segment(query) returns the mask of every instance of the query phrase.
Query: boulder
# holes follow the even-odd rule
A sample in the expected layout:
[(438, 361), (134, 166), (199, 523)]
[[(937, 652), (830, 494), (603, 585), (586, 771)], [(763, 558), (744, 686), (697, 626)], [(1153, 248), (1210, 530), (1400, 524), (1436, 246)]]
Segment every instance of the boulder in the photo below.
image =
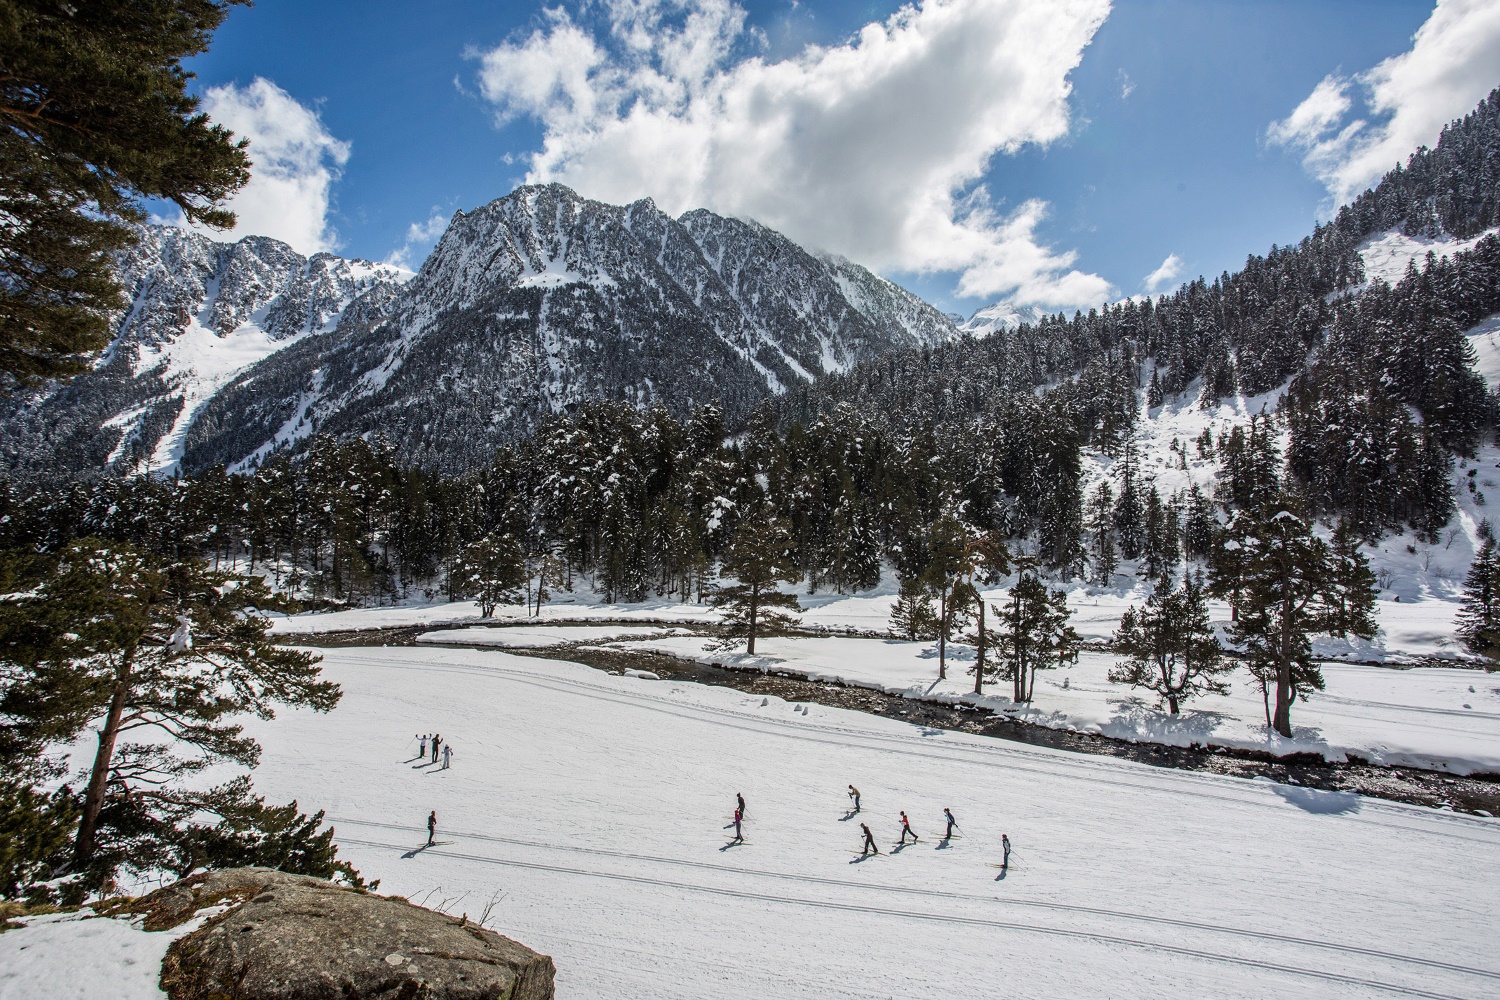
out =
[(164, 958), (161, 986), (173, 1000), (361, 1000), (368, 998), (418, 1000), (551, 1000), (555, 968), (550, 958), (466, 920), (418, 907), (398, 898), (379, 896), (318, 879), (255, 867), (200, 874), (145, 897), (135, 907), (146, 915), (146, 929), (165, 929), (201, 913), (208, 915), (204, 925), (175, 941)]

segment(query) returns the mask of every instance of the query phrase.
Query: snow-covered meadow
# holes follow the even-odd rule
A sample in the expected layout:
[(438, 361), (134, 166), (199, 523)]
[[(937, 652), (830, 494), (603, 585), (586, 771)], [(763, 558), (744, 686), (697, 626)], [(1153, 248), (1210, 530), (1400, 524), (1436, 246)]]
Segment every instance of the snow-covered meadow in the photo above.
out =
[[(1337, 793), (1169, 770), (932, 730), (812, 704), (804, 714), (782, 700), (691, 684), (616, 677), (572, 663), (519, 657), (499, 650), (394, 647), (324, 649), (326, 676), (344, 685), (345, 698), (329, 717), (298, 711), (252, 727), (266, 749), (255, 781), (263, 794), (328, 809), (345, 855), (386, 891), (475, 916), (497, 891), (504, 892), (490, 925), (556, 958), (559, 997), (1082, 997), (1240, 997), (1493, 996), (1500, 985), (1492, 933), (1500, 917), (1500, 822)], [(415, 733), (439, 730), (456, 751), (448, 771), (416, 761)], [(725, 849), (735, 793), (747, 797), (747, 845)], [(905, 809), (924, 841), (893, 855), (898, 810)], [(859, 820), (868, 821), (887, 855), (858, 862)], [(936, 841), (943, 806), (954, 809), (964, 836), (944, 845)], [(849, 782), (863, 792), (863, 815), (845, 820)], [(427, 810), (438, 812), (438, 846), (423, 850)], [(1002, 832), (1015, 844), (1012, 869), (996, 869)], [(27, 940), (22, 930), (0, 936), (0, 956)], [(6, 1000), (36, 995), (11, 987)]]

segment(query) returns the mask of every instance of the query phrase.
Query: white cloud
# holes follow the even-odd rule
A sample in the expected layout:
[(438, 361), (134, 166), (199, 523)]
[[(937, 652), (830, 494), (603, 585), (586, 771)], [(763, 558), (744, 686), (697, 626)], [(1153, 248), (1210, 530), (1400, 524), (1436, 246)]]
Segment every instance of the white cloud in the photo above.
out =
[(386, 257), (384, 263), (405, 269), (414, 269), (414, 263), (417, 252), (429, 249), (446, 230), (449, 219), (440, 209), (434, 206), (432, 213), (426, 221), (413, 223), (409, 225), (403, 244)]
[[(229, 237), (235, 239), (247, 235), (269, 236), (284, 241), (303, 254), (333, 249), (338, 241), (328, 222), (331, 188), (350, 153), (350, 144), (331, 136), (316, 113), (267, 79), (258, 77), (247, 87), (228, 85), (208, 88), (204, 94), (202, 108), (213, 121), (230, 129), (236, 136), (250, 138), (251, 180), (226, 203), (238, 215), (237, 224)], [(226, 233), (204, 229), (207, 234), (222, 239)]]
[[(1423, 145), (1433, 145), (1445, 125), (1472, 110), (1500, 81), (1500, 5), (1491, 0), (1439, 0), (1433, 12), (1417, 32), (1410, 50), (1389, 58), (1354, 77), (1327, 76), (1286, 119), (1271, 124), (1266, 135), (1272, 143), (1302, 150), (1305, 165), (1328, 189), (1334, 203), (1346, 203)], [(1373, 119), (1348, 117), (1352, 107), (1349, 91), (1357, 86)]]
[(1170, 285), (1182, 276), (1182, 257), (1170, 252), (1166, 260), (1154, 271), (1142, 280), (1142, 285), (1153, 295)]
[(1128, 73), (1124, 69), (1120, 69), (1118, 76), (1121, 82), (1121, 89), (1120, 96), (1122, 100), (1128, 99), (1135, 90), (1135, 84)]
[(649, 195), (673, 215), (696, 206), (756, 219), (808, 245), (837, 252), (879, 269), (925, 272), (958, 271), (963, 296), (1008, 295), (1021, 305), (1073, 306), (1099, 303), (1113, 291), (1107, 280), (1075, 269), (1075, 253), (1048, 248), (1036, 235), (1047, 206), (1033, 200), (1006, 209), (979, 183), (994, 156), (1061, 139), (1069, 130), (1068, 75), (1108, 12), (1109, 0), (928, 0), (903, 7), (884, 22), (867, 24), (847, 44), (809, 47), (793, 58), (769, 63), (761, 58), (740, 6), (730, 0), (603, 0), (600, 25), (592, 31), (559, 7), (531, 34), (479, 54), (478, 88), (502, 121), (528, 117), (543, 125), (543, 146), (530, 156), (528, 182), (559, 180), (592, 197), (618, 203)]
[(1143, 285), (1148, 293), (1155, 294), (1165, 287), (1169, 286), (1181, 276), (1183, 269), (1183, 261), (1173, 252), (1167, 256), (1159, 266), (1143, 279)]

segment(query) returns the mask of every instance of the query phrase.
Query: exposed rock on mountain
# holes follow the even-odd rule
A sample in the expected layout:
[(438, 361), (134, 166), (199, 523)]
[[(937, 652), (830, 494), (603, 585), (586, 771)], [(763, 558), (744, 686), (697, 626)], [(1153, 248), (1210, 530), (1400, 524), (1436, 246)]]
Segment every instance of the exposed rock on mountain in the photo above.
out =
[(310, 335), (335, 330), (352, 303), (351, 319), (366, 324), (409, 274), (392, 267), (321, 253), (307, 259), (277, 240), (251, 236), (229, 245), (171, 227), (147, 227), (138, 244), (120, 255), (119, 274), (129, 305), (114, 321), (115, 338), (93, 371), (64, 386), (44, 389), (9, 403), (0, 420), (0, 461), (11, 468), (102, 469), (120, 473), (148, 469), (170, 471), (177, 468), (185, 435), (205, 402), (239, 371)]
[[(248, 239), (229, 247), (172, 230), (155, 229), (121, 263), (134, 302), (119, 321), (117, 341), (95, 371), (67, 387), (42, 393), (6, 420), (8, 465), (128, 470), (250, 466), (315, 434), (384, 436), (406, 460), (447, 471), (482, 464), (497, 443), (528, 433), (540, 422), (596, 398), (685, 412), (718, 401), (734, 421), (771, 396), (892, 349), (944, 343), (957, 334), (952, 320), (916, 297), (843, 258), (815, 255), (757, 223), (694, 211), (674, 220), (646, 199), (624, 207), (594, 202), (556, 184), (524, 187), (476, 211), (456, 214), (431, 256), (410, 282), (392, 268), (320, 255), (306, 261), (274, 240)], [(61, 427), (49, 446), (42, 437), (49, 423)]]
[(847, 261), (819, 258), (760, 225), (693, 211), (674, 221), (647, 199), (622, 208), (589, 200), (560, 185), (528, 186), (473, 212), (458, 214), (415, 279), (396, 296), (382, 322), (308, 341), (243, 373), (210, 404), (188, 438), (185, 463), (190, 468), (251, 463), (316, 431), (342, 436), (382, 435), (405, 460), (450, 471), (482, 464), (498, 443), (528, 433), (541, 421), (593, 399), (617, 399), (641, 406), (660, 404), (681, 415), (704, 403), (718, 402), (736, 419), (773, 394), (889, 349), (947, 341), (955, 332), (950, 321), (924, 302)]

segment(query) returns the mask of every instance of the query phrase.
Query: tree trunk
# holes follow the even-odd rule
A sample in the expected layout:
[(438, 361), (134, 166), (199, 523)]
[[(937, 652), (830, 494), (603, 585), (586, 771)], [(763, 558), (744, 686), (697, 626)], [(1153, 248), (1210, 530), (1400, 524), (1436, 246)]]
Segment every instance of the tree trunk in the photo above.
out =
[(1274, 729), (1284, 737), (1290, 738), (1292, 734), (1289, 717), (1291, 704), (1292, 686), (1290, 654), (1291, 644), (1291, 602), (1290, 587), (1285, 587), (1280, 630), (1280, 639), (1277, 658), (1277, 681), (1275, 714), (1273, 722)]
[(748, 616), (748, 634), (747, 655), (755, 655), (755, 644), (757, 625), (758, 603), (759, 589), (758, 585), (751, 584), (750, 597)]
[(938, 644), (939, 648), (939, 681), (946, 678), (945, 652), (948, 623), (948, 593), (945, 588), (940, 597), (940, 614)]
[(116, 685), (104, 723), (98, 734), (98, 746), (85, 798), (84, 808), (76, 838), (73, 865), (75, 869), (80, 869), (91, 859), (95, 846), (98, 818), (102, 808), (108, 777), (128, 694), (135, 649), (130, 647), (123, 655), (116, 673)]
[(985, 625), (985, 611), (983, 599), (981, 597), (979, 604), (977, 633), (978, 637), (977, 655), (975, 673), (976, 678), (974, 692), (977, 695), (983, 694), (983, 686), (985, 667), (986, 640)]

